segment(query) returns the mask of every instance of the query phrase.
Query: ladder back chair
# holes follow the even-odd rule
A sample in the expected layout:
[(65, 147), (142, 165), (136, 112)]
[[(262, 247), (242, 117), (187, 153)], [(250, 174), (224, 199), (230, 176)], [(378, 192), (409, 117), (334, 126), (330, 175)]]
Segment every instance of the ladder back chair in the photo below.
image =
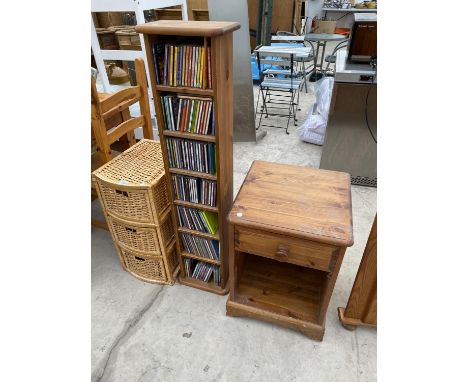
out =
[[(154, 139), (149, 105), (149, 101), (145, 68), (143, 60), (139, 58), (135, 59), (136, 85), (128, 87), (115, 93), (98, 93), (96, 86), (96, 80), (94, 76), (91, 76), (91, 118), (92, 136), (91, 171), (95, 170), (103, 165), (119, 154), (119, 152), (112, 150), (111, 145), (119, 140), (122, 152), (136, 143), (134, 130), (141, 127), (143, 131), (144, 138), (149, 139)], [(129, 110), (129, 106), (138, 103), (141, 115), (136, 117), (132, 117)], [(99, 220), (92, 219), (92, 225), (107, 229), (107, 225)], [(95, 190), (95, 186), (92, 181), (92, 200), (97, 199), (97, 194)]]

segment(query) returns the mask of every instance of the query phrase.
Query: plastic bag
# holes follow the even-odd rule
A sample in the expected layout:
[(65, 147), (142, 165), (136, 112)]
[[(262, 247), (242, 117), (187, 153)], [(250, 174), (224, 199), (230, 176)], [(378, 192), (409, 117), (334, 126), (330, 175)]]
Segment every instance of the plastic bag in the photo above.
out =
[(303, 124), (298, 128), (297, 132), (301, 140), (318, 145), (323, 145), (327, 124), (333, 85), (333, 77), (324, 77), (316, 83), (315, 90), (316, 100), (316, 104), (311, 107)]
[(303, 141), (319, 145), (323, 145), (326, 127), (327, 125), (327, 120), (319, 114), (315, 114), (309, 113), (308, 117), (302, 125), (297, 129), (300, 139)]
[(334, 81), (333, 77), (324, 77), (317, 82), (315, 88), (316, 102), (317, 106), (316, 109), (316, 113), (328, 119), (331, 98), (333, 89), (333, 85)]

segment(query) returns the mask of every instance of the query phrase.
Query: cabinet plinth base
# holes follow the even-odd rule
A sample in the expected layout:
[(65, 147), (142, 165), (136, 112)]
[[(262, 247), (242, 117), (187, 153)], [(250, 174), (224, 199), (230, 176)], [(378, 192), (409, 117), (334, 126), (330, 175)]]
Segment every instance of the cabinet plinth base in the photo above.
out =
[(337, 307), (339, 319), (344, 328), (350, 330), (355, 330), (357, 326), (364, 326), (376, 328), (377, 326), (376, 324), (372, 324), (366, 323), (359, 319), (349, 318), (345, 316), (345, 308), (341, 307)]
[(226, 285), (223, 289), (212, 282), (208, 283), (195, 279), (187, 277), (183, 277), (181, 274), (179, 277), (179, 282), (180, 284), (192, 287), (217, 294), (220, 295), (226, 295), (229, 291), (229, 283), (227, 280)]
[(325, 329), (324, 324), (320, 325), (285, 316), (246, 305), (228, 299), (226, 306), (226, 315), (234, 317), (249, 317), (276, 324), (295, 330), (299, 331), (308, 337), (318, 341), (322, 341)]

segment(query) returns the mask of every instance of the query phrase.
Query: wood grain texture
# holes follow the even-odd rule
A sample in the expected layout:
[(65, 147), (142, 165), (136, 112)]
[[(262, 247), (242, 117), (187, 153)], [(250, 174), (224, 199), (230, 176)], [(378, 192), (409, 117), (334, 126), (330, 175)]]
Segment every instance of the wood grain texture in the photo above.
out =
[(218, 208), (217, 207), (213, 207), (198, 203), (187, 202), (187, 201), (182, 200), (174, 199), (174, 204), (186, 207), (195, 208), (202, 210), (204, 210), (214, 212), (218, 212)]
[(204, 89), (187, 87), (179, 86), (156, 85), (157, 89), (162, 92), (166, 91), (178, 93), (182, 93), (186, 95), (189, 94), (207, 96), (213, 96), (213, 89)]
[(240, 24), (237, 22), (211, 21), (193, 21), (171, 20), (161, 20), (137, 25), (135, 28), (136, 32), (145, 34), (160, 35), (194, 36), (200, 36), (209, 37), (220, 36), (234, 31), (240, 28)]
[(209, 174), (201, 172), (194, 171), (170, 167), (168, 171), (171, 173), (176, 174), (184, 175), (193, 177), (197, 177), (206, 179), (211, 180), (215, 180), (217, 179), (216, 175)]
[(267, 312), (265, 310), (252, 306), (245, 305), (232, 300), (231, 299), (231, 294), (226, 304), (226, 313), (228, 316), (239, 317), (248, 317), (276, 324), (278, 324), (291, 329), (298, 330), (308, 337), (318, 341), (322, 341), (325, 329), (323, 324), (317, 324), (290, 317), (286, 317), (283, 315), (272, 312), (265, 313)]
[(232, 224), (248, 226), (334, 245), (347, 247), (353, 244), (350, 183), (350, 174), (261, 161), (254, 161), (235, 201), (228, 219)]
[(207, 283), (196, 279), (180, 275), (179, 280), (181, 284), (202, 290), (213, 293), (221, 295), (226, 295), (229, 291), (229, 283), (223, 288), (216, 285), (211, 281)]
[(206, 135), (190, 133), (177, 131), (166, 130), (163, 132), (165, 136), (167, 136), (179, 138), (184, 138), (201, 141), (206, 142), (216, 142), (216, 137), (212, 135)]
[[(300, 331), (311, 338), (322, 340), (324, 334), (326, 314), (346, 248), (352, 241), (350, 182), (348, 174), (310, 169), (302, 167), (255, 161), (252, 166), (239, 192), (229, 217), (230, 224), (229, 235), (230, 295), (226, 307), (228, 315), (250, 317), (286, 326)], [(324, 233), (340, 233), (334, 237), (324, 237)]]
[[(190, 206), (187, 202), (176, 200), (171, 183), (167, 185), (172, 206), (173, 219), (176, 231), (180, 233), (189, 233), (210, 239), (220, 239), (220, 260), (221, 286), (217, 286), (212, 282), (206, 283), (186, 276), (183, 258), (186, 254), (183, 250), (179, 236), (177, 239), (177, 249), (181, 271), (179, 282), (185, 285), (220, 294), (226, 294), (229, 289), (228, 282), (229, 278), (228, 257), (229, 253), (227, 215), (232, 205), (233, 195), (232, 135), (233, 127), (232, 58), (232, 31), (239, 29), (239, 24), (228, 22), (160, 21), (137, 26), (137, 31), (144, 34), (145, 45), (146, 49), (152, 89), (166, 173), (184, 175), (217, 181), (217, 207), (203, 207), (203, 205), (190, 205), (195, 208), (218, 212), (219, 228), (217, 235), (212, 235), (179, 227), (175, 205), (183, 205)], [(156, 78), (154, 70), (154, 60), (151, 47), (154, 42), (183, 44), (186, 36), (197, 36), (189, 38), (188, 43), (195, 41), (203, 42), (204, 46), (211, 46), (212, 81), (212, 89), (201, 89), (186, 87), (170, 87), (156, 84)], [(168, 131), (164, 130), (164, 122), (160, 96), (169, 92), (190, 95), (201, 95), (213, 97), (214, 114), (216, 130), (216, 135), (201, 135)], [(174, 136), (184, 139), (193, 139), (215, 143), (216, 147), (217, 167), (216, 175), (168, 167), (168, 155), (166, 141), (167, 136)]]
[(237, 291), (237, 302), (252, 306), (289, 317), (309, 321), (316, 322), (320, 309), (320, 304), (322, 281), (325, 274), (291, 264), (278, 262), (273, 260), (267, 260), (257, 256), (247, 255), (245, 266)]
[(374, 221), (354, 283), (345, 309), (340, 308), (339, 313), (340, 321), (345, 325), (356, 326), (360, 325), (373, 326), (377, 326), (377, 215)]
[(221, 271), (222, 287), (224, 288), (229, 277), (229, 266), (228, 259), (229, 253), (228, 230), (228, 224), (227, 217), (232, 206), (233, 198), (233, 93), (232, 73), (233, 63), (233, 35), (230, 33), (212, 39), (211, 43), (213, 74), (214, 105), (215, 115), (216, 137), (216, 150), (218, 162), (217, 174), (218, 196), (218, 208), (219, 230), (221, 259)]
[(235, 249), (241, 251), (250, 253), (274, 259), (278, 261), (286, 262), (320, 270), (329, 271), (331, 267), (332, 256), (337, 248), (333, 246), (282, 235), (267, 233), (242, 227), (236, 227), (235, 232)]

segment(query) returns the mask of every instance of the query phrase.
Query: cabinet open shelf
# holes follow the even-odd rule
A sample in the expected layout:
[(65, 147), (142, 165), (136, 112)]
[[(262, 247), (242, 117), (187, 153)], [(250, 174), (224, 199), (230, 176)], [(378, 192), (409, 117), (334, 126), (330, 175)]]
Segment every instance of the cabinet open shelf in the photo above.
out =
[(185, 251), (182, 251), (181, 255), (183, 256), (181, 257), (189, 258), (206, 262), (211, 264), (220, 265), (220, 261), (219, 260), (211, 259), (195, 255)]
[(216, 207), (209, 206), (204, 204), (196, 203), (175, 199), (174, 202), (174, 204), (186, 207), (199, 209), (208, 211), (213, 212), (218, 212), (218, 208)]
[(224, 295), (229, 292), (229, 287), (227, 282), (224, 288), (215, 284), (213, 280), (206, 282), (200, 280), (185, 276), (180, 275), (179, 278), (179, 282), (184, 285), (197, 288), (202, 290), (214, 293), (221, 295)]
[(191, 94), (196, 95), (207, 96), (211, 96), (215, 95), (213, 89), (205, 89), (189, 87), (173, 86), (160, 85), (156, 85), (156, 89), (160, 92), (168, 92), (181, 93), (189, 95)]
[(188, 170), (170, 167), (169, 170), (170, 173), (176, 174), (189, 176), (202, 178), (216, 181), (218, 176), (210, 174), (201, 172), (200, 172)]
[(178, 231), (181, 233), (185, 233), (194, 235), (209, 239), (215, 240), (219, 240), (219, 233), (217, 233), (214, 235), (207, 233), (195, 230), (193, 230), (183, 227), (178, 227)]
[[(226, 294), (228, 290), (229, 269), (228, 264), (228, 227), (227, 216), (231, 208), (233, 199), (233, 151), (232, 146), (233, 124), (233, 89), (232, 78), (233, 32), (241, 27), (238, 22), (160, 20), (136, 26), (136, 31), (143, 34), (147, 56), (154, 103), (166, 174), (175, 174), (216, 181), (216, 207), (211, 207), (196, 203), (187, 202), (176, 199), (172, 182), (168, 182), (168, 190), (171, 202), (174, 228), (178, 234), (176, 243), (180, 269), (179, 280), (182, 284), (219, 294)], [(165, 125), (162, 97), (169, 93), (177, 93), (181, 96), (204, 96), (212, 99), (215, 135), (206, 135), (170, 130)], [(216, 173), (212, 174), (182, 169), (169, 166), (167, 139), (172, 143), (174, 138), (202, 142), (199, 147), (209, 147), (209, 155), (215, 155)], [(177, 205), (217, 213), (218, 219), (218, 232), (213, 235), (178, 226)], [(183, 233), (211, 240), (218, 240), (220, 257), (219, 261), (196, 257), (187, 253), (180, 236)], [(204, 282), (187, 276), (184, 265), (184, 257), (219, 265), (220, 287), (213, 282)], [(200, 88), (184, 86), (166, 86), (174, 81), (174, 75), (178, 84), (193, 80), (194, 72), (202, 86), (211, 88)], [(179, 53), (182, 46), (182, 54), (175, 56), (174, 61), (166, 61), (166, 53), (174, 49)], [(193, 60), (190, 55), (184, 55), (188, 51), (203, 52), (202, 61)], [(200, 161), (200, 155), (189, 151), (192, 159)], [(157, 66), (153, 55), (153, 46), (157, 59)], [(193, 62), (200, 62), (198, 67)]]
[(216, 141), (216, 137), (212, 135), (207, 135), (190, 133), (177, 131), (168, 130), (164, 130), (163, 133), (166, 136), (174, 137), (179, 138), (186, 138), (188, 139), (215, 143)]
[(251, 255), (246, 253), (242, 272), (239, 276), (239, 282), (235, 302), (261, 309), (289, 318), (316, 323), (320, 310), (323, 280), (327, 276), (325, 272), (307, 268), (262, 257)]

